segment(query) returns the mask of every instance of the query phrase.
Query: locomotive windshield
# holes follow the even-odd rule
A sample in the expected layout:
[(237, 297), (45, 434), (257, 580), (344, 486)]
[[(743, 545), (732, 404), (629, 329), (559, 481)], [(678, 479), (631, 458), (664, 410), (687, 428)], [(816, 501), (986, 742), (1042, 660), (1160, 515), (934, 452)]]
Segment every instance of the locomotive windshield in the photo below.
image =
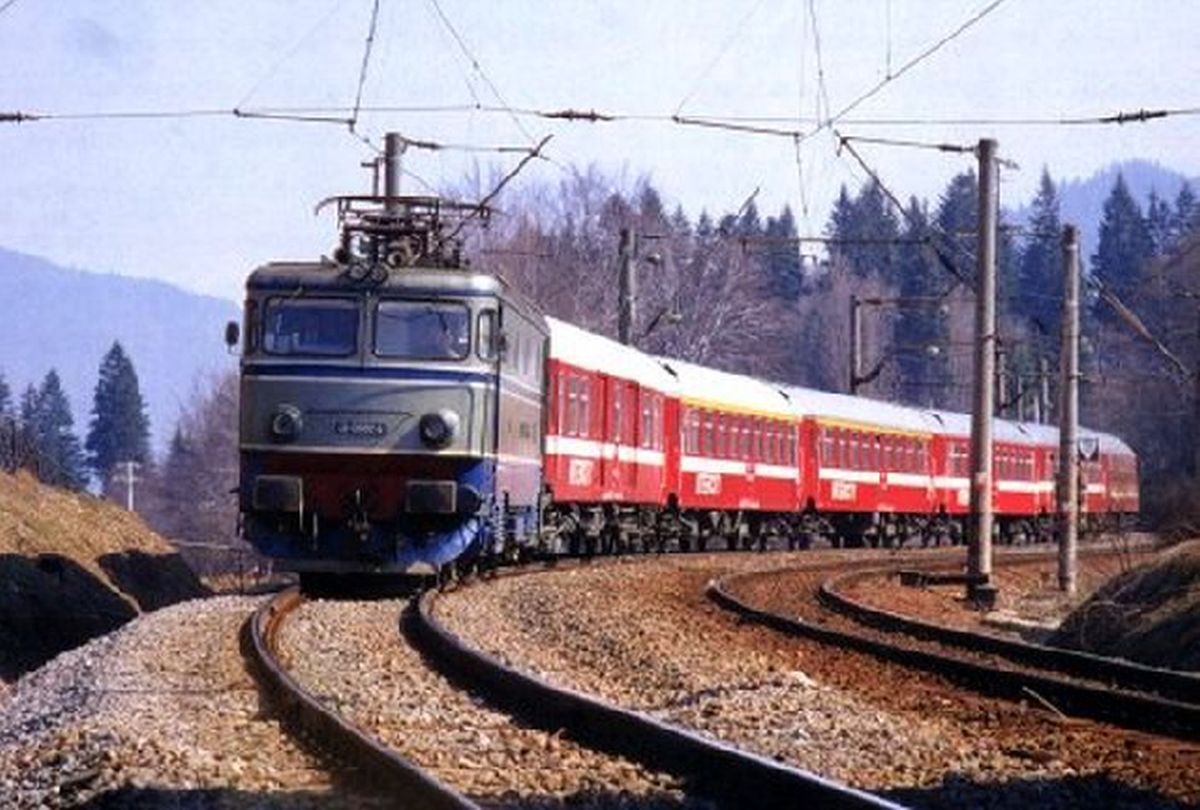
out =
[(269, 354), (282, 355), (339, 357), (356, 353), (359, 319), (359, 309), (356, 302), (344, 299), (290, 298), (272, 298), (266, 303), (263, 343), (264, 350)]
[(375, 321), (375, 354), (385, 357), (436, 360), (458, 360), (466, 357), (470, 348), (470, 312), (464, 304), (426, 301), (394, 301), (383, 301), (378, 304)]

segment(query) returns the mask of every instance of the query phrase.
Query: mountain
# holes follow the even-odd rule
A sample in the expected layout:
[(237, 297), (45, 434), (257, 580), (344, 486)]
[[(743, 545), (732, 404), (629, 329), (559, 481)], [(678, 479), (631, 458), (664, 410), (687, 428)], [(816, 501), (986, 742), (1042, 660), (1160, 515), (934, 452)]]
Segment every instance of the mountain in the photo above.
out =
[(153, 443), (157, 451), (166, 446), (181, 408), (191, 398), (205, 374), (236, 368), (236, 359), (227, 353), (222, 338), (223, 324), (239, 316), (236, 305), (226, 300), (191, 293), (163, 282), (63, 268), (38, 257), (0, 248), (0, 367), (17, 401), (26, 384), (37, 384), (52, 366), (58, 370), (71, 403), (77, 434), (86, 435), (100, 360), (115, 339), (121, 342), (135, 365), (150, 417)]
[[(1081, 239), (1081, 257), (1088, 263), (1097, 245), (1099, 225), (1103, 216), (1103, 206), (1115, 183), (1118, 173), (1122, 174), (1132, 194), (1144, 212), (1151, 189), (1172, 204), (1184, 181), (1189, 179), (1183, 174), (1151, 161), (1143, 160), (1132, 160), (1112, 164), (1086, 178), (1066, 179), (1054, 178), (1061, 200), (1061, 218), (1064, 223), (1073, 223), (1079, 226)], [(1011, 212), (1011, 221), (1025, 224), (1031, 209), (1027, 205)], [(1191, 178), (1193, 188), (1200, 194), (1200, 179)]]

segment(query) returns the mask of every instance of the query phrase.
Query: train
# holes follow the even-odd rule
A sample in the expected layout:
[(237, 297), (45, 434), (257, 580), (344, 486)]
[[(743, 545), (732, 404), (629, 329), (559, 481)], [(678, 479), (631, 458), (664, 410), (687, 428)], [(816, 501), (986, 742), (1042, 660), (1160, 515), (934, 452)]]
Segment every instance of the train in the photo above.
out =
[[(330, 258), (265, 264), (248, 275), (242, 327), (231, 323), (226, 340), (241, 347), (238, 492), (241, 532), (259, 553), (302, 575), (439, 574), (521, 556), (731, 548), (960, 543), (969, 506), (969, 416), (790, 386), (650, 354), (547, 315), (498, 276), (470, 267), (457, 237), (464, 223), (482, 216), (481, 209), (436, 198), (398, 195), (390, 185), (385, 194), (336, 197), (342, 239)], [(1059, 445), (1055, 427), (995, 419), (993, 496), (998, 540), (1044, 539), (1052, 530)], [(1091, 520), (1134, 517), (1139, 505), (1137, 455), (1117, 436), (1081, 428), (1080, 510)]]

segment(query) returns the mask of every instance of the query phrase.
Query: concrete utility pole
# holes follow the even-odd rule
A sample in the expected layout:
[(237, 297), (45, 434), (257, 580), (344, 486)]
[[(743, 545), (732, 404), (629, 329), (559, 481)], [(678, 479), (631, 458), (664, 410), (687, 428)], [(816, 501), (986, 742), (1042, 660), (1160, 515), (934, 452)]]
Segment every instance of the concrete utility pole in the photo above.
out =
[(1072, 224), (1063, 228), (1062, 243), (1062, 256), (1065, 278), (1062, 317), (1060, 428), (1058, 495), (1060, 523), (1058, 574), (1060, 590), (1074, 595), (1076, 587), (1076, 561), (1078, 536), (1079, 482), (1078, 444), (1079, 372), (1079, 310), (1080, 276), (1078, 230)]
[(857, 395), (859, 385), (862, 379), (862, 335), (861, 302), (857, 295), (853, 294), (850, 297), (850, 329), (849, 394)]
[(995, 322), (997, 210), (996, 179), (996, 140), (981, 139), (978, 146), (978, 222), (976, 311), (976, 347), (971, 442), (970, 522), (968, 538), (968, 598), (975, 599), (995, 595), (991, 589), (993, 512), (992, 489), (993, 446), (992, 439), (996, 345)]
[(141, 464), (135, 461), (130, 460), (117, 463), (117, 468), (113, 475), (113, 482), (118, 485), (124, 484), (126, 491), (126, 507), (129, 512), (134, 511), (135, 501), (135, 485), (142, 480), (137, 474)]
[(1002, 418), (1006, 417), (1010, 404), (1008, 357), (1008, 351), (1002, 347), (996, 349), (996, 362), (997, 366), (996, 373), (997, 398), (996, 415)]
[(627, 228), (621, 228), (619, 238), (618, 258), (619, 270), (619, 292), (618, 337), (620, 343), (632, 346), (634, 327), (636, 320), (637, 283), (635, 266), (636, 236)]
[(1039, 379), (1038, 414), (1037, 422), (1049, 424), (1051, 415), (1050, 407), (1050, 378), (1049, 359), (1042, 355), (1039, 359)]

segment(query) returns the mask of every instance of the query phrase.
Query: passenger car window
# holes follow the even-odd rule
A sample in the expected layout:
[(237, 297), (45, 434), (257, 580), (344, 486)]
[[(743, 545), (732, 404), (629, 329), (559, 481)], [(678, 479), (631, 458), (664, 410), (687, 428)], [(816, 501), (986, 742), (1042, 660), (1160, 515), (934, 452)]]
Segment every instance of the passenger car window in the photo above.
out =
[(357, 302), (348, 299), (318, 298), (272, 298), (266, 302), (263, 330), (263, 346), (265, 353), (277, 355), (339, 357), (356, 353), (359, 321), (359, 308)]
[(470, 348), (470, 313), (464, 304), (427, 301), (414, 301), (386, 300), (379, 303), (376, 310), (375, 329), (375, 352), (378, 356), (387, 357), (436, 360), (441, 359), (458, 360), (466, 357)]

